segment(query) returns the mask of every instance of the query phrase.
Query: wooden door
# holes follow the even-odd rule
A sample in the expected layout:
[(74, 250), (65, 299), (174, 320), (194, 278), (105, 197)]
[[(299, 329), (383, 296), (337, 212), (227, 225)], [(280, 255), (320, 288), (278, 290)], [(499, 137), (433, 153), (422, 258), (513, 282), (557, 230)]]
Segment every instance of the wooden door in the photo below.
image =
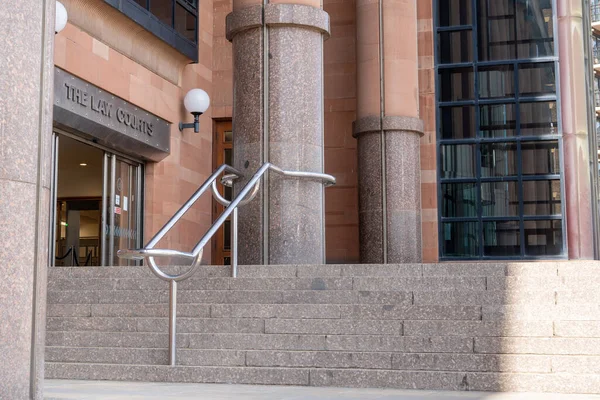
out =
[[(213, 170), (225, 163), (232, 165), (233, 161), (232, 122), (230, 121), (216, 121), (213, 142)], [(214, 237), (213, 243), (212, 262), (215, 265), (231, 265), (231, 243), (230, 238), (231, 230), (230, 219), (228, 219), (219, 230)], [(228, 200), (232, 200), (232, 188), (225, 187), (218, 183), (218, 189), (222, 196)], [(218, 203), (213, 198), (213, 222), (223, 211), (224, 207)]]

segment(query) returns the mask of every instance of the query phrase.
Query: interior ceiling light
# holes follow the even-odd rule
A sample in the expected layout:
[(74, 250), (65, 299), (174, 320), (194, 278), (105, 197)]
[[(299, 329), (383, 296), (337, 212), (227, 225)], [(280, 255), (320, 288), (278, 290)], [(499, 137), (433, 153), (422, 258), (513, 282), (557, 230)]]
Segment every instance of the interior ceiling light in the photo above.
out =
[(84, 167), (87, 166), (87, 163), (80, 163), (79, 165)]

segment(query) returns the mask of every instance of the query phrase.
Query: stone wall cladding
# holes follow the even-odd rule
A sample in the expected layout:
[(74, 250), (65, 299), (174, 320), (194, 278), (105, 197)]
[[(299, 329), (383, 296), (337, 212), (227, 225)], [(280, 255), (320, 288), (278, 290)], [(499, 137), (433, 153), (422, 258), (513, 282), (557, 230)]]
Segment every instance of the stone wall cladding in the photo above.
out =
[(240, 266), (240, 279), (227, 278), (227, 268), (203, 266), (193, 278), (180, 285), (178, 329), (178, 367), (170, 369), (167, 364), (167, 286), (142, 267), (114, 268), (57, 268), (49, 271), (47, 377), (67, 379), (101, 379), (188, 382), (216, 382), (262, 384), (467, 390), (600, 393), (600, 297), (589, 293), (590, 285), (598, 282), (600, 262), (544, 262), (536, 263), (460, 263), (389, 265), (324, 265)]

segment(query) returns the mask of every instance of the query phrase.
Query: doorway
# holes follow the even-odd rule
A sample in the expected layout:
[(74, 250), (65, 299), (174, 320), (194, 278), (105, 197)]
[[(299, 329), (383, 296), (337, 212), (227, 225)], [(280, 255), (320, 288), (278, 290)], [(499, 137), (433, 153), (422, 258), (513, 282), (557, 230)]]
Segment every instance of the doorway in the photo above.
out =
[[(213, 170), (225, 163), (233, 166), (233, 140), (232, 123), (230, 119), (229, 121), (219, 121), (215, 123), (215, 129), (213, 143)], [(228, 218), (219, 229), (215, 235), (213, 242), (212, 265), (231, 265), (231, 222)], [(217, 186), (220, 194), (227, 200), (232, 201), (232, 188), (224, 186), (217, 179)], [(223, 212), (224, 207), (213, 199), (213, 221)]]
[(134, 261), (118, 259), (116, 252), (120, 249), (141, 247), (141, 234), (142, 164), (126, 157), (116, 154), (77, 137), (64, 133), (54, 133), (54, 176), (52, 189), (54, 202), (52, 218), (53, 222), (50, 266), (118, 266), (135, 265)]

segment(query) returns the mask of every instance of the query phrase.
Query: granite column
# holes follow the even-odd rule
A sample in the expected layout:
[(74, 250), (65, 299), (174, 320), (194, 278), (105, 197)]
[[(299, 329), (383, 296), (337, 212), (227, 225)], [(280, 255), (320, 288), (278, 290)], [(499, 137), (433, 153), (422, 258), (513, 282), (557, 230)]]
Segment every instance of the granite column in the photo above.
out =
[(420, 161), (420, 140), (423, 130), (423, 123), (419, 118), (418, 99), (417, 18), (415, 1), (403, 0), (357, 0), (357, 74), (358, 84), (357, 119), (354, 125), (354, 134), (358, 141), (360, 255), (362, 263), (408, 263), (421, 261)]
[(594, 259), (593, 215), (595, 207), (592, 203), (591, 173), (598, 173), (592, 165), (596, 165), (595, 160), (590, 160), (589, 141), (588, 132), (594, 130), (587, 125), (586, 68), (583, 40), (589, 39), (589, 34), (583, 29), (582, 2), (574, 0), (557, 0), (560, 77), (561, 116), (563, 132), (566, 218), (567, 236), (569, 259)]
[[(245, 174), (245, 179), (235, 184), (235, 193), (239, 192), (245, 183), (266, 161), (283, 169), (312, 172), (323, 172), (323, 42), (329, 35), (329, 17), (321, 8), (319, 1), (310, 0), (297, 4), (248, 0), (235, 0), (232, 13), (227, 16), (227, 37), (233, 44), (234, 93), (233, 100), (233, 120), (234, 166)], [(240, 209), (239, 250), (239, 264), (323, 264), (325, 247), (323, 186), (319, 182), (285, 178), (272, 173), (265, 177), (261, 192), (252, 202)]]
[(46, 283), (48, 260), (48, 248), (50, 188), (51, 177), (50, 172), (52, 125), (54, 17), (55, 0), (21, 0), (0, 2), (0, 30), (3, 36), (0, 48), (0, 299), (0, 399), (42, 399), (43, 395)]

